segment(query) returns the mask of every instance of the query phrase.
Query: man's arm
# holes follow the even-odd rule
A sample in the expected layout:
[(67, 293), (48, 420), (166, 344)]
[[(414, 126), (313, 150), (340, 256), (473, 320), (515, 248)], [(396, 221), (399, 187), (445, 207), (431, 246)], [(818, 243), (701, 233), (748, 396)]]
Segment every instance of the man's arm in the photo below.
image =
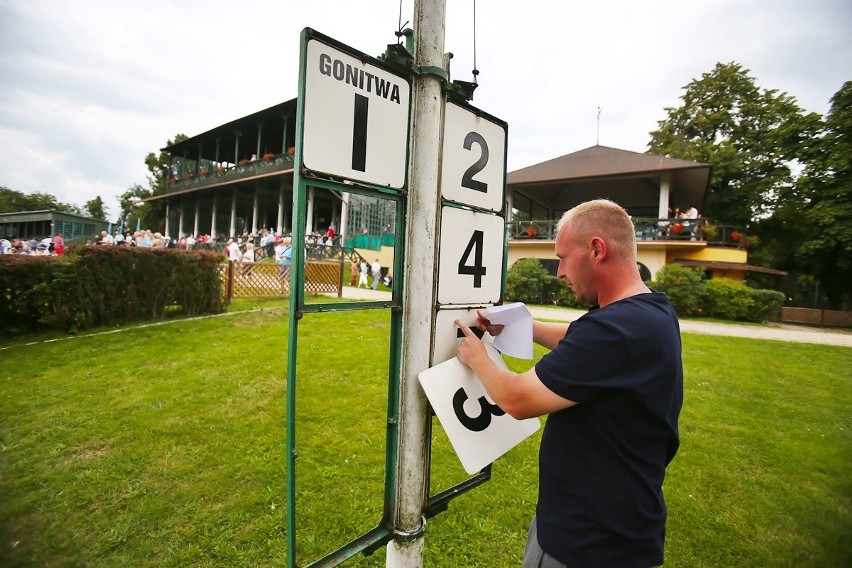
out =
[(465, 336), (458, 348), (457, 355), (458, 359), (475, 373), (491, 399), (502, 409), (517, 419), (542, 416), (577, 404), (558, 395), (546, 387), (537, 376), (534, 367), (523, 373), (519, 374), (499, 368), (489, 357), (480, 339), (459, 319), (454, 323), (462, 330)]
[(568, 324), (564, 323), (540, 322), (533, 319), (533, 341), (551, 350), (553, 350), (564, 337), (567, 332)]

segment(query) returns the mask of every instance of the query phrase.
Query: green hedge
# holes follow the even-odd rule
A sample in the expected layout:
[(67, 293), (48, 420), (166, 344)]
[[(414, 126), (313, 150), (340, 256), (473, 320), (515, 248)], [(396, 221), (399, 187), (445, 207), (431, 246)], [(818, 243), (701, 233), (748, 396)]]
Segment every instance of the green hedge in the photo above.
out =
[(651, 288), (667, 294), (670, 302), (680, 316), (696, 316), (707, 315), (708, 291), (705, 285), (701, 269), (688, 267), (676, 264), (664, 265), (657, 273), (656, 278), (651, 284)]
[(73, 331), (130, 321), (157, 319), (163, 318), (167, 310), (177, 310), (186, 315), (222, 312), (226, 302), (219, 266), (223, 257), (213, 253), (158, 250), (130, 247), (72, 247), (65, 256), (55, 257), (0, 255), (0, 291), (4, 301), (0, 303), (0, 318), (3, 334), (13, 334), (40, 326), (47, 326)]
[(783, 293), (772, 290), (764, 290), (751, 288), (744, 283), (724, 278), (718, 278), (704, 281), (702, 269), (673, 264), (668, 264), (660, 269), (651, 287), (668, 295), (673, 306), (680, 316), (703, 315), (727, 320), (756, 322), (765, 321), (778, 321), (785, 297)]
[(506, 297), (507, 302), (523, 302), (527, 304), (550, 305), (557, 305), (565, 307), (586, 307), (586, 305), (579, 302), (572, 290), (565, 281), (549, 274), (537, 258), (528, 258), (519, 260), (512, 265), (507, 274)]
[[(669, 264), (659, 270), (656, 279), (649, 284), (654, 289), (667, 294), (671, 303), (680, 316), (707, 316), (730, 320), (759, 322), (768, 320), (777, 321), (784, 301), (783, 293), (771, 290), (752, 289), (743, 283), (722, 278), (704, 281), (702, 269)], [(568, 307), (587, 307), (578, 301), (565, 281), (550, 275), (537, 259), (529, 258), (517, 261), (508, 271), (507, 278), (506, 301), (543, 305), (558, 305)]]

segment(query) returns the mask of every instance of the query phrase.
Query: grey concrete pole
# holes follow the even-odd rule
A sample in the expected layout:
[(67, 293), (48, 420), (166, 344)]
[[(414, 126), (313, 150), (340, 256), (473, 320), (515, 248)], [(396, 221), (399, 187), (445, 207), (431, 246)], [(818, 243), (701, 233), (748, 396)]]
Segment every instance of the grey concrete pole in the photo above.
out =
[[(387, 547), (386, 566), (393, 568), (422, 567), (423, 561), (425, 520), (423, 516), (428, 490), (428, 461), (429, 453), (427, 401), (419, 385), (417, 375), (429, 367), (435, 298), (437, 229), (441, 140), (441, 129), (444, 108), (442, 82), (437, 76), (426, 74), (414, 77), (408, 208), (403, 298), (402, 341), (399, 438), (397, 480), (397, 497), (393, 520), (396, 537)], [(417, 65), (445, 68), (444, 49), (446, 6), (445, 0), (415, 0), (413, 21), (415, 48), (414, 58)]]

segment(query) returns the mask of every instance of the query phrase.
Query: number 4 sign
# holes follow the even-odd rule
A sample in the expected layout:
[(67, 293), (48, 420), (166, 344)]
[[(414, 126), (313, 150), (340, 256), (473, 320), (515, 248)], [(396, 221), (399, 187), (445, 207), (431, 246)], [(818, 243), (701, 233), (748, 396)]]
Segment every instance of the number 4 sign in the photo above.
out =
[(438, 304), (486, 304), (499, 302), (502, 281), (502, 277), (505, 224), (501, 216), (449, 207), (442, 208), (438, 280)]

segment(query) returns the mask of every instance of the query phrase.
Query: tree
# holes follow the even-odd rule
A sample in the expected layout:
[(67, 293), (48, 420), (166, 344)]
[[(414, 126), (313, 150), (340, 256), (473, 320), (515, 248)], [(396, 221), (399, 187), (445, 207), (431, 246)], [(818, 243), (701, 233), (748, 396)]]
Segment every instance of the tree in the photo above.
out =
[[(668, 118), (658, 122), (659, 129), (650, 134), (649, 152), (712, 164), (713, 171), (702, 214), (724, 223), (747, 226), (753, 221), (767, 217), (778, 207), (795, 199), (795, 170), (800, 152), (811, 153), (802, 147), (809, 145), (819, 131), (821, 120), (817, 113), (805, 115), (792, 97), (776, 90), (760, 90), (748, 71), (735, 62), (725, 64), (717, 63), (713, 70), (688, 84), (682, 97), (683, 104), (677, 108), (666, 108)], [(685, 206), (699, 204), (679, 204)]]
[(36, 192), (30, 194), (26, 194), (6, 187), (0, 186), (0, 212), (12, 212), (31, 211), (52, 210), (68, 212), (79, 213), (80, 211), (78, 207), (74, 205), (59, 202), (55, 196), (46, 193)]
[(134, 231), (137, 224), (144, 229), (160, 230), (158, 224), (164, 220), (157, 216), (150, 203), (146, 203), (142, 201), (152, 195), (151, 191), (138, 184), (136, 184), (125, 191), (119, 198), (119, 202), (121, 209), (119, 221), (124, 228), (129, 231)]
[[(139, 219), (142, 228), (160, 231), (165, 231), (165, 204), (162, 200), (158, 200), (142, 203), (141, 200), (166, 193), (167, 179), (171, 157), (168, 153), (162, 151), (157, 154), (150, 152), (145, 156), (145, 163), (149, 171), (148, 180), (148, 189), (136, 184), (127, 189), (119, 198), (121, 208), (120, 217), (121, 222), (131, 230), (135, 229), (135, 220)], [(178, 133), (174, 138), (167, 141), (166, 147), (189, 138), (185, 134)]]
[(84, 209), (89, 216), (96, 219), (106, 219), (106, 212), (102, 198), (99, 196), (95, 196), (97, 197), (85, 203)]
[(804, 198), (800, 207), (803, 211), (803, 232), (801, 244), (795, 250), (794, 261), (798, 268), (809, 273), (822, 285), (825, 294), (831, 304), (846, 309), (852, 304), (852, 289), (849, 284), (852, 280), (852, 81), (847, 81), (831, 99), (831, 107), (825, 119), (825, 134), (817, 141), (816, 150), (807, 162), (799, 184)]
[[(149, 152), (144, 160), (149, 171), (148, 182), (152, 195), (163, 195), (166, 191), (166, 186), (167, 178), (171, 162), (171, 157), (167, 152), (161, 151), (157, 154)], [(184, 134), (178, 133), (173, 140), (168, 140), (166, 144), (167, 147), (185, 140), (189, 138)]]

